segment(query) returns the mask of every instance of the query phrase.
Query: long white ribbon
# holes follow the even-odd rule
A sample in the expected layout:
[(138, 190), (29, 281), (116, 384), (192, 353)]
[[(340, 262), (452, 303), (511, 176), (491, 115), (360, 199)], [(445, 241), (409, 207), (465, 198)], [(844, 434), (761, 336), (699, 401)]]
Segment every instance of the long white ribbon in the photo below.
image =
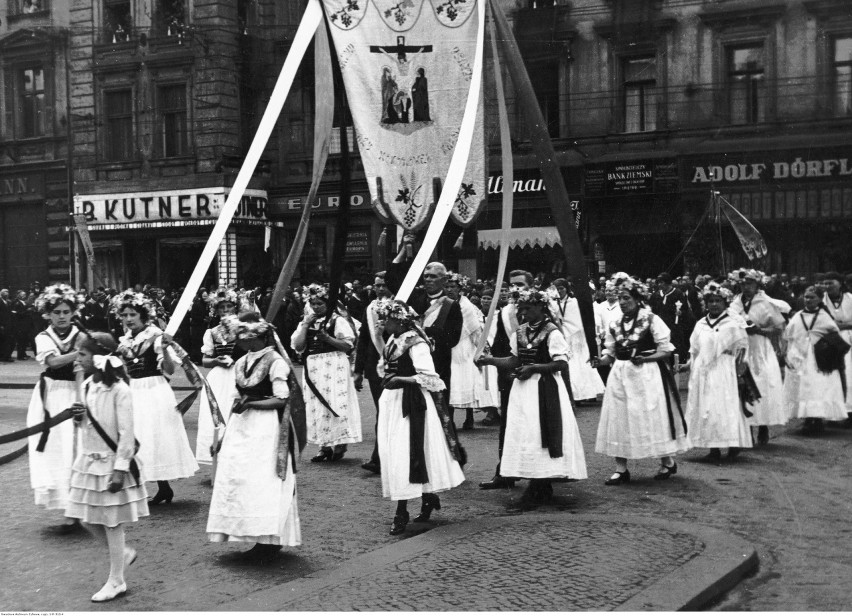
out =
[(173, 336), (191, 306), (194, 298), (217, 252), (275, 126), (292, 85), (293, 81), (307, 49), (323, 16), (320, 0), (309, 0), (308, 4), (265, 111), (242, 166), (203, 251), (166, 327), (165, 332)]
[(501, 145), (501, 152), (502, 170), (504, 181), (502, 204), (501, 237), (496, 284), (485, 322), (484, 333), (477, 345), (474, 357), (479, 357), (485, 346), (498, 305), (507, 263), (509, 249), (508, 232), (512, 229), (513, 206), (513, 158), (511, 146), (509, 123), (502, 77), (502, 73), (497, 46), (493, 15), (489, 24), (493, 63), (493, 67), (498, 104)]
[(478, 0), (478, 11), (477, 42), (473, 70), (469, 92), (458, 138), (443, 188), (422, 245), (410, 267), (396, 295), (396, 300), (407, 301), (438, 242), (450, 215), (463, 180), (472, 141), (481, 87), (484, 43), (485, 5), (486, 0)]

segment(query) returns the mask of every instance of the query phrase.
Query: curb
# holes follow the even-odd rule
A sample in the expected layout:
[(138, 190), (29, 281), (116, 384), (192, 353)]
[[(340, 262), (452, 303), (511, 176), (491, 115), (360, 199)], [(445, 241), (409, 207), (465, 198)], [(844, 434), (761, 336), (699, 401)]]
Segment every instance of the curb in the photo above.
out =
[[(701, 553), (673, 571), (643, 589), (615, 609), (619, 611), (669, 611), (698, 610), (719, 598), (758, 567), (758, 558), (754, 547), (740, 538), (713, 528), (681, 522), (674, 522), (637, 516), (571, 515), (569, 519), (606, 524), (634, 524), (691, 535), (702, 541), (704, 548)], [(443, 526), (356, 557), (335, 569), (319, 571), (282, 585), (252, 593), (236, 601), (218, 605), (216, 609), (222, 611), (300, 611), (321, 593), (336, 586), (366, 578), (375, 579), (377, 571), (439, 548), (444, 544), (461, 541), (469, 534), (535, 518), (544, 522), (550, 519), (565, 521), (566, 515), (549, 513), (518, 516), (503, 516), (466, 522), (456, 525)]]

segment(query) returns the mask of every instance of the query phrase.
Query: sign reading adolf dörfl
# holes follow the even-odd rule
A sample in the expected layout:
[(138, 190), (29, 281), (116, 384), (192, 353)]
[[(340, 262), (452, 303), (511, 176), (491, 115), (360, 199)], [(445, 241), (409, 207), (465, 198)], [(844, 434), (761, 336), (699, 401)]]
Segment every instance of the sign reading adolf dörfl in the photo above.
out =
[[(74, 213), (85, 215), (88, 226), (96, 229), (100, 227), (115, 228), (134, 228), (176, 226), (183, 224), (213, 224), (219, 215), (230, 189), (225, 187), (211, 187), (209, 188), (94, 195), (78, 195), (74, 197)], [(267, 192), (262, 190), (246, 190), (234, 216), (237, 221), (254, 221), (262, 223), (267, 221)]]

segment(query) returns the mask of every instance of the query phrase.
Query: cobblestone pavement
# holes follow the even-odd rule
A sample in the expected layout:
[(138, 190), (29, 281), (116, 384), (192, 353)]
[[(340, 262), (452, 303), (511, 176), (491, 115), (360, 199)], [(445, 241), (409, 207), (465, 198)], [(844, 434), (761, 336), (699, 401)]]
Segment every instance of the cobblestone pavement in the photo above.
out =
[[(631, 464), (632, 484), (608, 488), (602, 483), (612, 470), (612, 460), (593, 452), (600, 407), (583, 405), (576, 412), (584, 441), (590, 480), (555, 485), (554, 504), (512, 519), (523, 523), (511, 541), (485, 524), (473, 539), (489, 548), (472, 561), (461, 544), (448, 551), (473, 583), (440, 587), (428, 584), (409, 563), (391, 582), (422, 590), (434, 601), (458, 601), (458, 609), (495, 609), (483, 591), (496, 571), (507, 570), (517, 555), (507, 547), (521, 545), (538, 566), (522, 584), (511, 587), (518, 598), (513, 609), (563, 609), (554, 604), (539, 607), (537, 590), (552, 584), (552, 571), (542, 563), (558, 564), (606, 580), (630, 553), (624, 545), (597, 558), (604, 548), (577, 534), (563, 535), (572, 530), (572, 517), (585, 515), (640, 516), (675, 523), (698, 524), (738, 536), (758, 548), (760, 572), (744, 581), (715, 607), (724, 610), (838, 610), (852, 607), (852, 561), (848, 548), (852, 534), (852, 508), (848, 496), (852, 478), (852, 432), (831, 424), (822, 437), (810, 438), (798, 435), (799, 422), (773, 429), (769, 446), (743, 453), (737, 460), (711, 464), (701, 461), (704, 451), (692, 451), (679, 459), (680, 473), (667, 483), (651, 480), (657, 464), (649, 459)], [(177, 495), (172, 505), (152, 509), (152, 515), (129, 528), (127, 540), (139, 550), (139, 559), (128, 572), (128, 597), (102, 607), (88, 602), (108, 574), (105, 550), (86, 535), (56, 538), (43, 530), (60, 519), (57, 513), (37, 509), (32, 503), (26, 457), (0, 467), (1, 570), (0, 610), (80, 611), (101, 610), (211, 610), (256, 593), (344, 566), (379, 551), (426, 538), (436, 532), (508, 515), (507, 507), (520, 496), (521, 490), (480, 491), (475, 483), (490, 478), (496, 459), (497, 429), (480, 427), (461, 434), (469, 456), (465, 484), (441, 497), (443, 508), (432, 516), (440, 528), (410, 540), (422, 527), (398, 538), (387, 535), (395, 507), (381, 497), (379, 478), (359, 468), (372, 449), (374, 412), (368, 393), (361, 396), (365, 442), (351, 447), (348, 456), (335, 465), (307, 463), (314, 450), (309, 444), (299, 470), (299, 492), (304, 545), (284, 551), (270, 567), (247, 566), (232, 559), (245, 545), (207, 543), (204, 531), (210, 495), (209, 467), (192, 478), (173, 483)], [(0, 390), (0, 431), (22, 426), (31, 390)], [(652, 553), (646, 542), (676, 541), (675, 560), (690, 552), (685, 545), (663, 535), (634, 538), (638, 554)], [(577, 597), (583, 582), (575, 576), (565, 587), (566, 609), (587, 597)], [(608, 609), (618, 597), (593, 595), (593, 602), (576, 609)], [(564, 516), (565, 524), (545, 530), (536, 522), (544, 515)], [(198, 404), (184, 418), (193, 446)], [(393, 595), (382, 593), (384, 600), (369, 609), (393, 609)], [(323, 600), (317, 605), (297, 605), (293, 609), (334, 609)], [(37, 368), (28, 361), (29, 383), (35, 383)], [(17, 379), (26, 384), (27, 372), (15, 366)], [(12, 380), (5, 366), (0, 371), (0, 382)], [(633, 584), (636, 578), (626, 578), (619, 568), (618, 579)], [(421, 567), (437, 556), (422, 555)], [(416, 609), (444, 609), (427, 605)]]

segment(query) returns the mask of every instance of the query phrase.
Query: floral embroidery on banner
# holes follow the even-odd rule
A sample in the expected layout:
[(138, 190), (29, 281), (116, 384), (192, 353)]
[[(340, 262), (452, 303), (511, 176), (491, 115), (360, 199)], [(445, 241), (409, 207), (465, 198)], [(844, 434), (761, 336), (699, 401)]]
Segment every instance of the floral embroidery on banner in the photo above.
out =
[(387, 26), (396, 32), (404, 32), (412, 28), (419, 19), (424, 0), (372, 0), (382, 19)]
[(330, 22), (334, 25), (343, 30), (349, 30), (357, 26), (363, 17), (370, 0), (325, 0), (328, 7), (328, 13)]
[(476, 9), (476, 0), (432, 0), (433, 8), (438, 19), (444, 26), (457, 27), (463, 24)]

